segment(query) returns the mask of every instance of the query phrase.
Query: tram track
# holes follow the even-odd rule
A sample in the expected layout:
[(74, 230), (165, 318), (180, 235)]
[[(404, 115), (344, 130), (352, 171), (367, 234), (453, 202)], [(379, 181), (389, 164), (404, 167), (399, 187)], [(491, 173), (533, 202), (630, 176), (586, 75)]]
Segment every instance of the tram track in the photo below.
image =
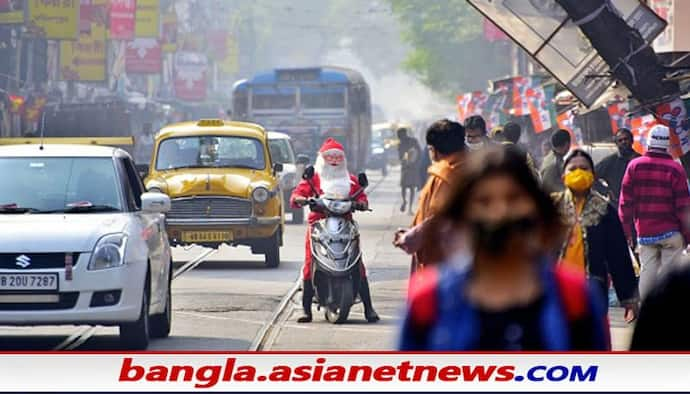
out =
[[(69, 336), (53, 348), (54, 351), (63, 351), (76, 350), (87, 342), (98, 333), (99, 329), (103, 326), (78, 326)], [(186, 273), (191, 271), (196, 268), (214, 254), (217, 253), (217, 249), (212, 249), (208, 248), (203, 251), (195, 258), (187, 262), (177, 269), (173, 271), (172, 276), (173, 281)]]

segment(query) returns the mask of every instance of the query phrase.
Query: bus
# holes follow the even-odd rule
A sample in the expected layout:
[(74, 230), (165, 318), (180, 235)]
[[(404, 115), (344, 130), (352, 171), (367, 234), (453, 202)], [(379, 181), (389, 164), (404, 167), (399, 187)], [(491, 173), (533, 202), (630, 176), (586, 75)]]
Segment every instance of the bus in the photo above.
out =
[(319, 148), (324, 140), (331, 137), (342, 143), (346, 150), (349, 170), (356, 173), (365, 170), (370, 143), (372, 122), (372, 113), (369, 87), (360, 73), (349, 68), (327, 67), (280, 69), (259, 73), (248, 79), (239, 81), (233, 86), (232, 103), (232, 119), (261, 124), (264, 128), (288, 134), (291, 138), (296, 154), (308, 156), (313, 161)]

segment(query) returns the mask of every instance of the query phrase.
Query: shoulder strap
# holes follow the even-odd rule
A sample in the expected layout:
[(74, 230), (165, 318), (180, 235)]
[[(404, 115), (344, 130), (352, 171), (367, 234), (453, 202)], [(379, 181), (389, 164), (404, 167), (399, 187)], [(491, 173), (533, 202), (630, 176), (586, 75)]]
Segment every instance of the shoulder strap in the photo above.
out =
[(555, 270), (555, 275), (560, 298), (569, 321), (579, 320), (586, 315), (588, 308), (588, 298), (586, 280), (581, 274), (574, 272), (563, 267), (563, 265), (559, 265)]

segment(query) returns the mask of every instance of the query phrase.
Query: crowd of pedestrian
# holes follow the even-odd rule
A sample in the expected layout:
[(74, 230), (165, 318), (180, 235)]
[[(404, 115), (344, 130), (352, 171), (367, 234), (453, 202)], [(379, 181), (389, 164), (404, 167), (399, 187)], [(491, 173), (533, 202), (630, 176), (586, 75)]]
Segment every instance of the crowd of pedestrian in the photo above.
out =
[[(608, 288), (613, 287), (628, 324), (636, 324), (631, 350), (690, 350), (690, 341), (681, 329), (670, 329), (667, 337), (664, 328), (679, 325), (672, 320), (679, 310), (675, 309), (690, 291), (690, 268), (684, 264), (684, 251), (690, 240), (690, 194), (686, 172), (669, 153), (669, 127), (657, 124), (649, 134), (647, 150), (642, 156), (633, 149), (632, 132), (621, 128), (614, 137), (618, 151), (596, 164), (586, 151), (572, 147), (571, 134), (561, 129), (551, 135), (539, 170), (530, 152), (521, 143), (521, 127), (511, 122), (488, 133), (483, 118), (473, 115), (462, 124), (446, 119), (435, 122), (427, 130), (426, 139), (431, 163), (411, 227), (396, 231), (393, 244), (412, 256), (407, 309), (400, 337), (400, 350), (608, 350), (612, 349), (607, 304)], [(637, 258), (641, 264), (638, 278)]]

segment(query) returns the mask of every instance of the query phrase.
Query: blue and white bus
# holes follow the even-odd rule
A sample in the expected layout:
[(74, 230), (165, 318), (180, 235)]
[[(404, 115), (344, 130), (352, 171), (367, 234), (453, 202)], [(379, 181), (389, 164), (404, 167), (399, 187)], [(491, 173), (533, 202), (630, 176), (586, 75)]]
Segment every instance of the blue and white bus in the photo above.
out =
[(335, 138), (345, 146), (350, 170), (354, 172), (363, 171), (366, 167), (372, 123), (370, 91), (361, 74), (354, 70), (338, 67), (319, 67), (311, 68), (277, 69), (256, 74), (250, 79), (238, 81), (233, 88), (232, 119), (257, 123), (269, 130), (282, 132), (291, 136), (292, 142), (297, 154), (306, 154), (313, 160), (322, 142), (329, 137)]

